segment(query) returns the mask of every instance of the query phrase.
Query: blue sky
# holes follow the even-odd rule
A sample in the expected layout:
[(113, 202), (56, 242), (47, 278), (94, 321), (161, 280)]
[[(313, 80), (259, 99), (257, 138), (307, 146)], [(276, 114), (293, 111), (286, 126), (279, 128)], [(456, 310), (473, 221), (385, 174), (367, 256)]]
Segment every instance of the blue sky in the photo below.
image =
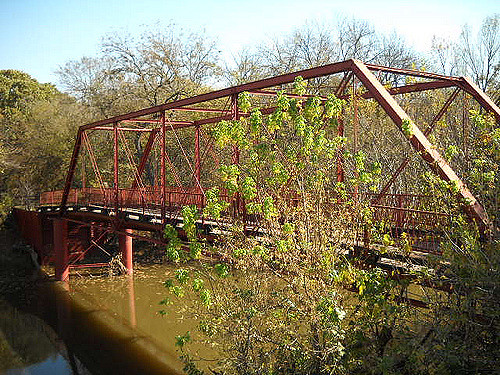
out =
[(338, 16), (352, 17), (369, 21), (378, 31), (389, 33), (395, 31), (402, 36), (416, 49), (423, 52), (430, 48), (432, 36), (456, 37), (465, 23), (477, 28), (485, 17), (500, 12), (499, 0), (345, 0), (245, 0), (16, 0), (0, 0), (0, 69), (16, 69), (25, 71), (40, 81), (57, 83), (54, 71), (67, 61), (98, 54), (101, 38), (108, 33), (125, 31), (133, 34), (141, 32), (141, 27), (159, 22), (166, 25), (172, 22), (188, 30), (205, 31), (217, 41), (225, 56), (229, 56), (243, 46), (256, 44), (287, 33), (309, 21), (335, 23)]

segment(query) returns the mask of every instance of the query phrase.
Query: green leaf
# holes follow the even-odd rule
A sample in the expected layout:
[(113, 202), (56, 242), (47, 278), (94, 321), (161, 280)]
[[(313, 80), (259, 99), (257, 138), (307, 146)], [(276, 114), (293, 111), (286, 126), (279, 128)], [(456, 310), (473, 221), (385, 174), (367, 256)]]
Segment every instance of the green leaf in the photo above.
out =
[(190, 332), (188, 331), (183, 335), (179, 335), (175, 336), (175, 341), (176, 339), (175, 346), (182, 348), (181, 349), (183, 348), (185, 344), (189, 343), (191, 341)]
[(215, 265), (214, 268), (216, 272), (219, 277), (224, 278), (228, 276), (229, 272), (229, 268), (227, 264), (221, 263), (219, 263)]
[(212, 304), (210, 291), (206, 289), (202, 289), (200, 292), (200, 298), (202, 302), (206, 307), (210, 307), (211, 305)]
[(181, 284), (185, 284), (189, 279), (189, 271), (184, 269), (177, 269), (175, 272), (175, 277), (178, 281)]
[(307, 84), (306, 80), (305, 82), (302, 76), (296, 76), (294, 80), (293, 90), (294, 94), (299, 95), (301, 96), (305, 94), (307, 85)]
[(239, 94), (238, 95), (238, 107), (244, 112), (248, 112), (251, 107), (250, 97), (251, 97), (249, 93), (247, 92), (243, 92)]
[(194, 280), (193, 278), (192, 286), (194, 291), (198, 292), (202, 290), (204, 286), (204, 282), (203, 279), (199, 278), (195, 278)]

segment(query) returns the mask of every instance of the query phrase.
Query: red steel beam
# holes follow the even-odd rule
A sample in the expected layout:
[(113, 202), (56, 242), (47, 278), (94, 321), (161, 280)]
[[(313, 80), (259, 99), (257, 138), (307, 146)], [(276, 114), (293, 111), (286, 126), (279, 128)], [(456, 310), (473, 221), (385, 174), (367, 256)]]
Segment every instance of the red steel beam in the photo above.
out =
[(182, 107), (180, 108), (174, 108), (171, 110), (176, 111), (183, 111), (194, 112), (213, 113), (225, 113), (229, 112), (227, 110), (210, 108), (204, 108), (186, 107)]
[[(168, 131), (186, 128), (196, 126), (196, 121), (183, 123), (183, 124), (176, 123), (174, 120), (172, 126), (169, 121), (169, 125), (166, 129), (166, 131)], [(157, 128), (156, 129), (161, 129), (161, 127)], [(152, 128), (154, 129), (156, 128)]]
[[(449, 81), (435, 80), (437, 81), (419, 82), (412, 84), (397, 87), (389, 88), (388, 90), (391, 95), (394, 95), (410, 93), (445, 88), (455, 86), (455, 82)], [(365, 98), (371, 98), (371, 95)]]
[[(139, 132), (149, 132), (153, 130), (150, 128), (127, 128), (119, 127), (118, 130), (120, 131)], [(115, 129), (112, 127), (101, 126), (91, 129), (94, 130), (105, 130), (112, 131)]]
[(304, 79), (310, 79), (347, 71), (351, 69), (352, 64), (352, 60), (346, 60), (346, 61), (335, 63), (277, 76), (248, 83), (207, 93), (184, 99), (151, 107), (88, 124), (81, 127), (84, 130), (91, 129), (95, 127), (122, 121), (155, 113), (170, 109), (183, 107), (229, 96), (243, 92), (271, 87), (293, 82), (296, 77), (300, 76)]
[[(371, 64), (364, 64), (369, 70), (374, 71), (380, 71), (384, 72), (423, 78), (435, 79), (439, 80), (459, 82), (462, 79), (459, 77), (447, 76), (439, 74), (415, 70), (398, 68), (388, 67)], [(359, 62), (358, 60), (354, 62)]]
[(495, 116), (497, 123), (500, 123), (500, 109), (470, 78), (466, 77), (461, 79), (460, 83), (457, 85), (460, 87), (474, 97), (474, 98), (482, 107)]
[[(211, 92), (188, 98), (147, 108), (137, 111), (88, 124), (81, 127), (84, 130), (91, 129), (100, 126), (110, 124), (160, 112), (164, 110), (177, 109), (191, 105), (221, 98), (247, 91), (258, 90), (293, 82), (296, 77), (300, 76), (305, 79), (315, 78), (338, 73), (350, 71), (354, 65), (354, 60), (346, 60), (346, 61), (335, 63), (277, 76)], [(390, 72), (398, 74), (403, 74), (455, 82), (460, 81), (459, 78), (405, 69), (397, 69), (373, 65), (369, 65), (370, 69)]]
[(79, 129), (77, 134), (69, 167), (65, 183), (63, 194), (61, 201), (60, 210), (60, 215), (64, 212), (66, 205), (71, 185), (73, 181), (74, 175), (79, 154), (81, 147), (83, 130)]
[(412, 123), (410, 118), (389, 93), (370, 71), (366, 65), (354, 59), (352, 68), (354, 73), (371, 93), (400, 130), (403, 131), (402, 126), (404, 119), (413, 124), (412, 135), (408, 140), (412, 146), (428, 164), (433, 171), (446, 181), (455, 183), (459, 189), (459, 193), (466, 203), (466, 211), (478, 224), (482, 229), (486, 229), (490, 224), (487, 214), (484, 209), (474, 196), (449, 165), (435, 149), (425, 136), (416, 125)]
[[(133, 119), (129, 120), (124, 120), (121, 122), (132, 123), (146, 123), (161, 124), (161, 120), (153, 119)], [(171, 123), (175, 125), (183, 125), (190, 126), (194, 123), (192, 121), (174, 120), (168, 122)], [(141, 129), (136, 129), (139, 130)]]
[[(456, 83), (452, 81), (445, 81), (437, 80), (439, 81), (420, 82), (408, 85), (390, 88), (387, 89), (391, 95), (395, 95), (431, 90), (444, 88), (456, 86)], [(308, 95), (298, 95), (289, 93), (285, 93), (286, 96), (294, 98), (299, 98), (306, 99), (310, 97), (318, 97), (325, 102), (328, 98), (324, 96)], [(275, 96), (279, 93), (277, 91), (265, 90), (254, 90), (249, 93), (260, 95), (271, 96)], [(360, 95), (363, 99), (370, 99), (374, 96), (368, 91)], [(352, 95), (342, 95), (341, 96), (339, 92), (336, 96), (341, 99), (350, 99)]]
[[(253, 90), (248, 92), (255, 95), (268, 96), (276, 96), (278, 95), (278, 91), (268, 90), (264, 90), (261, 89), (257, 90)], [(317, 97), (321, 99), (322, 100), (327, 100), (327, 97), (323, 96), (313, 95), (300, 95), (289, 93), (284, 93), (284, 95), (291, 98), (306, 99), (313, 97)]]

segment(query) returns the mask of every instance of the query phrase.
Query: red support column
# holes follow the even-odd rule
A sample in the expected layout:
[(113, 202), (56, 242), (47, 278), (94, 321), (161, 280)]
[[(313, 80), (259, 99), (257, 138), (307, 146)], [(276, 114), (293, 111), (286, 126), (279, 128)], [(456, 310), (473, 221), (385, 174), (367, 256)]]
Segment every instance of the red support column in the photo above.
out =
[(118, 216), (119, 200), (119, 190), (118, 186), (119, 180), (118, 181), (119, 176), (118, 171), (119, 164), (118, 151), (118, 124), (116, 121), (114, 124), (114, 184), (115, 214), (115, 218), (119, 217)]
[(165, 225), (166, 203), (166, 164), (165, 166), (166, 158), (166, 134), (165, 111), (163, 111), (161, 117), (161, 180), (160, 184), (161, 188), (161, 220), (162, 226)]
[(122, 261), (124, 265), (127, 270), (127, 274), (131, 275), (133, 272), (133, 264), (132, 247), (133, 249), (132, 242), (132, 237), (127, 234), (132, 234), (132, 229), (125, 229), (126, 234), (118, 234), (119, 245), (120, 251), (122, 255)]
[(197, 188), (201, 193), (201, 170), (200, 149), (200, 125), (196, 125), (195, 130), (195, 176)]
[(57, 281), (68, 281), (69, 277), (69, 258), (68, 249), (67, 226), (67, 221), (60, 219), (54, 219), (53, 224), (54, 253), (55, 257), (55, 277)]

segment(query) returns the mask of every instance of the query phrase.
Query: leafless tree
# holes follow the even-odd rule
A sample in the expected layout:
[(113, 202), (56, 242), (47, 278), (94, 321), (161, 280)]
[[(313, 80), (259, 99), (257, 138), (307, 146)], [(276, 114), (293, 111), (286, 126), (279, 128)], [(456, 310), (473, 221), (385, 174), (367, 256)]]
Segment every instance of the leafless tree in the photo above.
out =
[(158, 25), (154, 28), (149, 28), (137, 38), (123, 33), (117, 33), (104, 37), (102, 44), (102, 55), (94, 58), (85, 57), (79, 60), (68, 62), (57, 71), (61, 84), (67, 92), (76, 97), (82, 102), (97, 109), (101, 116), (106, 116), (193, 95), (205, 90), (215, 75), (221, 71), (217, 64), (219, 52), (214, 41), (210, 40), (205, 34), (192, 32), (184, 34), (182, 30), (172, 25), (163, 28)]
[(172, 24), (167, 27), (149, 30), (142, 34), (138, 40), (128, 35), (110, 35), (103, 40), (103, 52), (113, 60), (114, 70), (123, 74), (127, 80), (135, 85), (139, 97), (154, 105), (167, 101), (174, 100), (197, 93), (210, 79), (218, 71), (217, 60), (219, 52), (216, 47), (215, 43), (203, 34), (195, 33), (190, 33), (186, 35)]
[(500, 15), (496, 14), (485, 19), (476, 37), (473, 36), (470, 26), (466, 25), (464, 26), (456, 49), (459, 61), (462, 65), (463, 73), (470, 75), (483, 91), (487, 91), (498, 82), (500, 71)]
[(247, 48), (242, 50), (232, 57), (232, 61), (228, 64), (226, 63), (223, 73), (224, 80), (230, 85), (237, 85), (267, 77), (266, 75), (260, 55)]

